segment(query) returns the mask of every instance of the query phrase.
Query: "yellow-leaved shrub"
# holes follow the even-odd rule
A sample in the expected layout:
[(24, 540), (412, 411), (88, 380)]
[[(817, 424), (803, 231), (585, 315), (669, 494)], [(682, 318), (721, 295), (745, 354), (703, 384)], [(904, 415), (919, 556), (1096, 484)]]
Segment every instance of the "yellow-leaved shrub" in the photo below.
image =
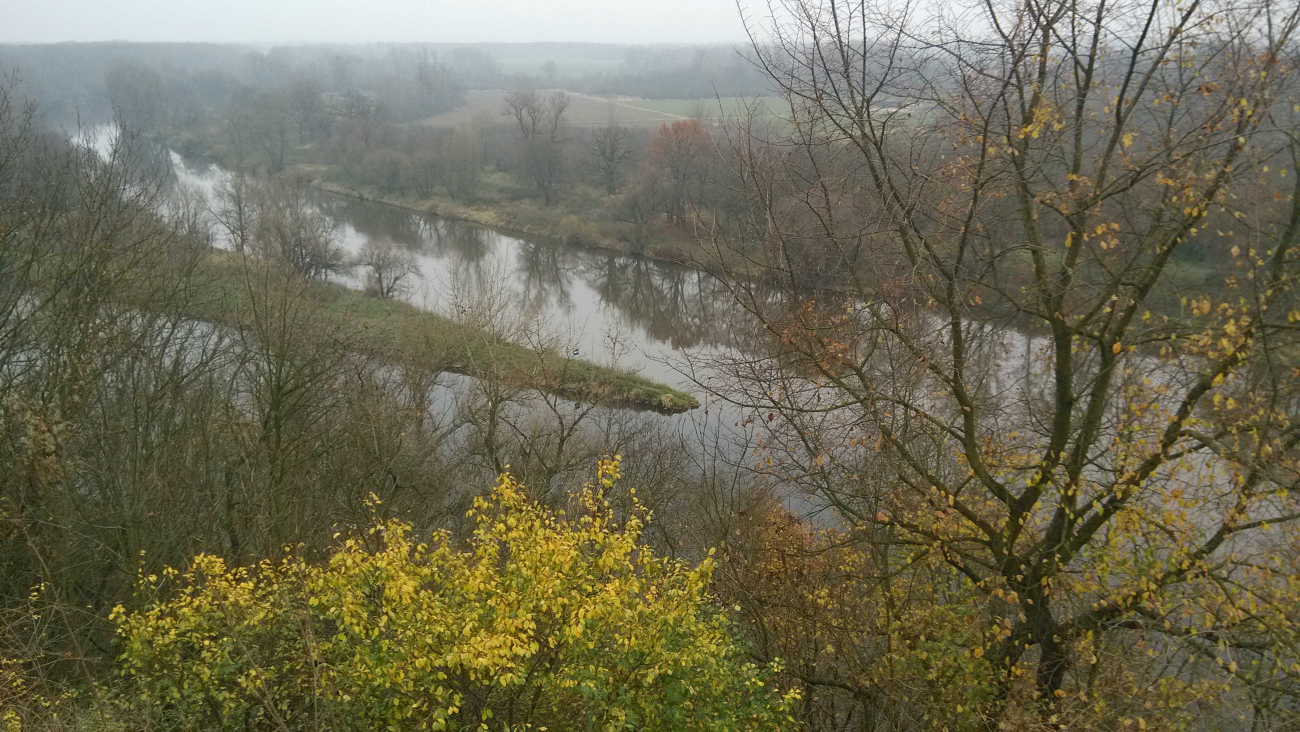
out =
[(639, 541), (645, 513), (618, 520), (602, 496), (618, 477), (616, 460), (601, 463), (598, 487), (584, 486), (571, 513), (553, 512), (528, 500), (522, 487), (506, 474), (470, 513), (476, 525), (467, 546), (459, 549), (447, 534), (436, 534), (428, 544), (415, 541), (409, 526), (393, 520), (340, 543), (323, 565), (292, 557), (247, 568), (229, 568), (220, 558), (203, 555), (175, 579), (180, 589), (136, 612), (115, 611), (123, 671), (131, 700), (169, 728), (188, 729), (697, 729), (774, 729), (786, 726), (793, 693), (782, 694), (771, 683), (775, 670), (748, 662), (707, 592), (714, 563), (708, 558), (695, 567), (657, 556)]

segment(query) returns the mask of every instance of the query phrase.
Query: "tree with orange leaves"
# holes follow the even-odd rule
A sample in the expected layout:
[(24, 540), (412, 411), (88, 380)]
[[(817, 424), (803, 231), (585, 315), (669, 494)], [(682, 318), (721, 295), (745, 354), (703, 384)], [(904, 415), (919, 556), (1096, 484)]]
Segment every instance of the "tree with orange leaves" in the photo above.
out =
[(691, 119), (662, 124), (652, 143), (651, 151), (646, 163), (649, 174), (657, 177), (662, 185), (664, 211), (672, 221), (680, 225), (685, 223), (690, 208), (698, 202), (709, 173), (708, 166), (713, 150), (711, 138), (701, 122)]

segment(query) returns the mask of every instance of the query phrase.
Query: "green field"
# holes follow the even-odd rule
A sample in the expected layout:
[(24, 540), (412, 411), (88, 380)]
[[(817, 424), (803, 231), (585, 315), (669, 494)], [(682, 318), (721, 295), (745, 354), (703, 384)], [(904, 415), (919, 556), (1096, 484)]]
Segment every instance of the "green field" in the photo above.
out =
[(675, 99), (657, 100), (639, 99), (627, 102), (638, 107), (664, 114), (692, 117), (702, 114), (711, 119), (733, 118), (748, 108), (753, 109), (756, 115), (770, 118), (774, 113), (780, 115), (782, 108), (782, 101), (776, 97), (724, 97), (708, 99)]
[[(567, 115), (568, 122), (578, 127), (594, 127), (606, 124), (611, 119), (626, 126), (655, 128), (662, 124), (703, 115), (706, 119), (733, 118), (744, 105), (755, 105), (760, 116), (770, 116), (774, 110), (779, 113), (781, 103), (775, 98), (670, 99), (666, 100), (651, 100), (624, 96), (605, 98), (565, 91), (571, 102)], [(466, 93), (466, 104), (452, 111), (423, 120), (422, 124), (440, 127), (450, 127), (485, 117), (502, 122), (505, 91), (498, 90), (484, 91), (480, 90)]]

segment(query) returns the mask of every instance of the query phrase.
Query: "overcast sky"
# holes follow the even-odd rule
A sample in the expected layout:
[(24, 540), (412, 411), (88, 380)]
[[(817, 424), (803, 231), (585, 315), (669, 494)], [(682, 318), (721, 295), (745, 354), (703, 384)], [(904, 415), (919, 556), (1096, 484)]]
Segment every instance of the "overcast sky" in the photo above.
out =
[(732, 42), (743, 40), (743, 30), (734, 0), (0, 0), (0, 42), (98, 41), (103, 40), (250, 42), (479, 42), (584, 41), (617, 43)]

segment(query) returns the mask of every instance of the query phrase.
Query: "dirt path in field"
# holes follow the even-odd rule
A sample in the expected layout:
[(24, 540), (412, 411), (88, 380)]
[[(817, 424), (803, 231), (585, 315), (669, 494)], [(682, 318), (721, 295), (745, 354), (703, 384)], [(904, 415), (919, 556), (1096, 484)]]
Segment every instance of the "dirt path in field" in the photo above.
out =
[(591, 101), (609, 103), (629, 109), (658, 115), (674, 119), (682, 120), (691, 119), (688, 117), (660, 111), (631, 105), (621, 102), (612, 99), (574, 92), (565, 92), (571, 96)]

